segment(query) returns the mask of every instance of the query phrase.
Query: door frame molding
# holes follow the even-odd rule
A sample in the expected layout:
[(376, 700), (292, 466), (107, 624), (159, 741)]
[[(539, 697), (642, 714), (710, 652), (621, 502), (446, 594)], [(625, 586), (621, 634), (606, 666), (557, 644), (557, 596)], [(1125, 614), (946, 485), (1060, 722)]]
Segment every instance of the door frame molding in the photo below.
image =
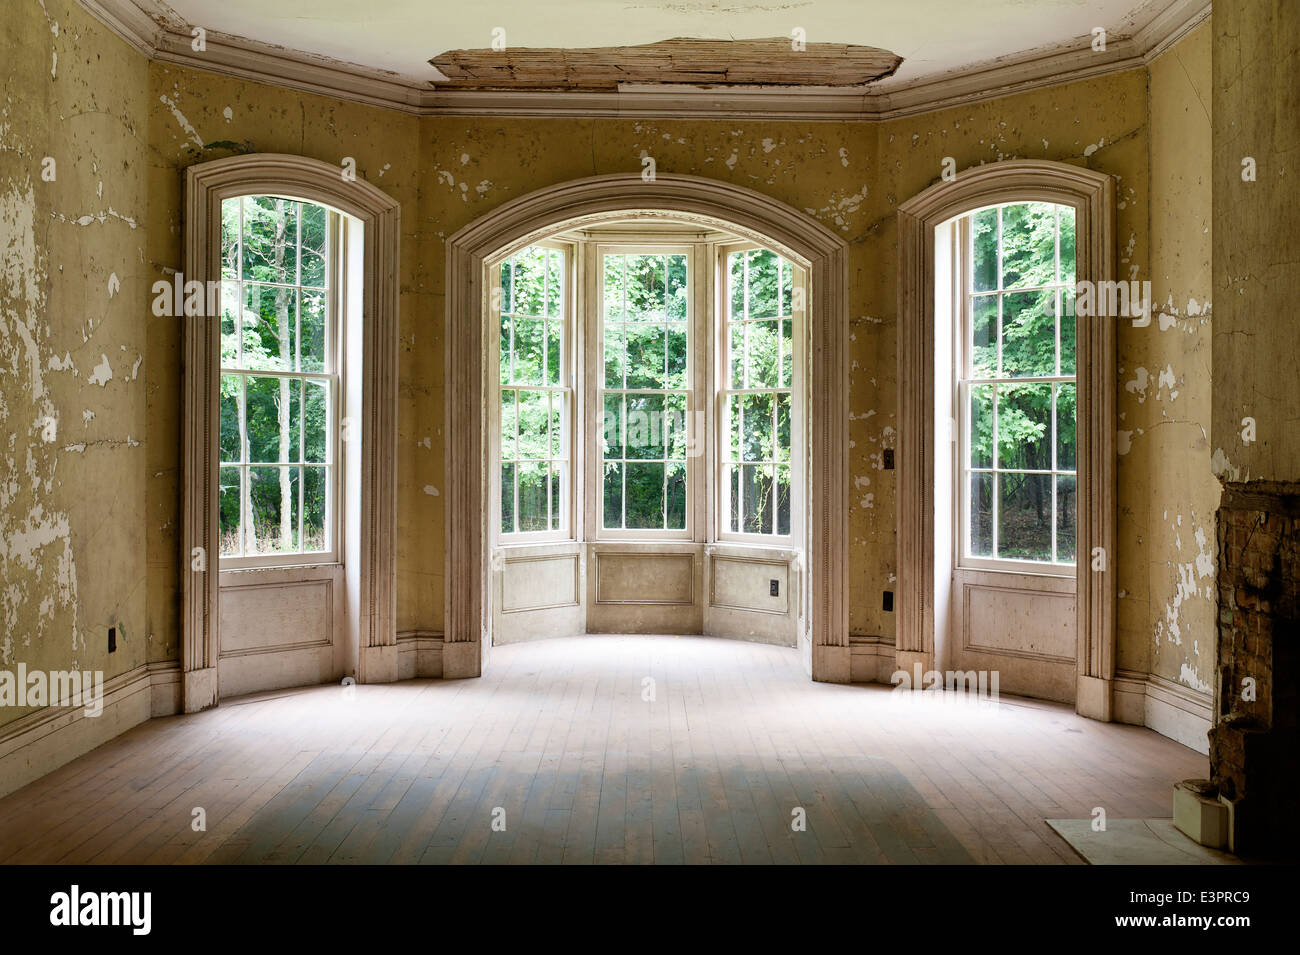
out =
[[(898, 207), (899, 277), (899, 389), (897, 574), (899, 579), (896, 654), (898, 668), (911, 672), (915, 663), (932, 670), (935, 662), (935, 493), (933, 478), (937, 454), (947, 453), (949, 441), (935, 441), (935, 231), (944, 222), (984, 206), (1014, 201), (1040, 201), (1071, 205), (1076, 211), (1076, 281), (1100, 282), (1115, 279), (1115, 188), (1112, 176), (1076, 165), (1044, 160), (1008, 160), (960, 171), (954, 180), (937, 182)], [(1077, 548), (1076, 591), (1077, 616), (1076, 711), (1082, 715), (1105, 721), (1112, 720), (1116, 633), (1116, 317), (1077, 321)], [(1093, 548), (1103, 548), (1105, 571), (1091, 571)]]
[[(184, 243), (184, 280), (205, 283), (219, 279), (221, 200), (244, 194), (286, 195), (330, 206), (363, 223), (361, 315), (361, 345), (360, 500), (357, 517), (359, 532), (344, 544), (356, 567), (355, 583), (349, 582), (349, 612), (356, 617), (357, 646), (353, 648), (359, 682), (391, 682), (397, 678), (395, 573), (396, 557), (396, 435), (399, 202), (366, 181), (345, 179), (339, 166), (296, 155), (266, 153), (235, 156), (192, 165), (185, 170)], [(219, 428), (220, 315), (183, 318), (181, 586), (183, 712), (195, 712), (215, 705), (219, 698), (219, 533), (217, 436)], [(204, 556), (199, 571), (193, 556), (200, 547)]]
[(485, 430), (487, 400), (484, 261), (572, 225), (656, 215), (716, 224), (770, 246), (808, 268), (812, 288), (807, 300), (810, 400), (807, 414), (809, 446), (807, 488), (810, 658), (804, 661), (816, 681), (849, 683), (847, 512), (848, 452), (848, 244), (807, 215), (781, 201), (742, 187), (701, 177), (661, 173), (648, 181), (637, 172), (597, 176), (556, 184), (512, 200), (466, 226), (447, 240), (446, 426), (448, 437), (444, 676), (451, 677), (481, 676), (491, 641), (487, 444)]

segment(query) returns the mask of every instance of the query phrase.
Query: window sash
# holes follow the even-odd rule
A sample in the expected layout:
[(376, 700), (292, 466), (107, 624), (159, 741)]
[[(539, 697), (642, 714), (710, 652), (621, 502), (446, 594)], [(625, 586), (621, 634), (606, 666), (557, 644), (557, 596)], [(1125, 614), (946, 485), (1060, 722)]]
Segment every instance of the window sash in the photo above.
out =
[[(244, 254), (247, 202), (263, 194), (230, 197), (239, 201), (236, 275), (228, 278), (223, 267), (217, 271), (223, 286), (234, 286), (237, 291), (237, 358), (243, 359), (245, 288), (251, 285), (324, 295), (323, 371), (308, 371), (248, 368), (241, 360), (235, 365), (220, 365), (218, 382), (227, 377), (240, 377), (241, 387), (238, 403), (239, 461), (223, 460), (219, 449), (217, 470), (237, 469), (239, 473), (239, 554), (219, 554), (220, 569), (261, 568), (338, 562), (341, 546), (339, 397), (342, 393), (340, 350), (342, 343), (340, 303), (344, 281), (341, 225), (338, 212), (318, 203), (287, 196), (270, 196), (299, 204), (295, 225), (295, 283), (261, 281), (244, 277)], [(294, 516), (297, 551), (263, 553), (249, 550), (248, 542), (255, 529), (244, 525), (250, 502), (249, 469), (288, 469), (298, 472), (297, 512)], [(289, 425), (298, 442), (297, 458), (289, 461), (254, 461), (249, 458), (247, 383), (249, 378), (299, 382), (298, 413)], [(309, 205), (325, 208), (326, 229), (322, 286), (302, 286), (302, 209)], [(324, 461), (306, 461), (306, 398), (308, 381), (325, 385)], [(306, 534), (306, 479), (309, 469), (323, 473), (325, 548), (320, 550), (304, 550)], [(293, 319), (294, 365), (302, 364), (302, 308), (300, 299)]]
[[(1026, 204), (1021, 201), (997, 205), (999, 222), (996, 250), (996, 287), (977, 291), (974, 287), (972, 216), (985, 209), (970, 211), (960, 219), (955, 254), (957, 333), (956, 349), (959, 374), (954, 391), (957, 408), (958, 443), (956, 534), (960, 567), (1009, 570), (1052, 576), (1074, 576), (1076, 560), (1060, 561), (1060, 478), (1078, 480), (1077, 469), (1059, 467), (1058, 407), (1059, 385), (1077, 385), (1077, 374), (1062, 374), (1062, 295), (1074, 288), (1065, 281), (1032, 286), (1004, 287), (1004, 240), (1001, 211), (1005, 206)], [(1003, 374), (1003, 301), (1008, 294), (1055, 291), (1054, 351), (1053, 374), (1015, 376)], [(1011, 475), (1030, 475), (1047, 478), (1050, 485), (1050, 560), (997, 556), (1000, 548), (1002, 478)], [(999, 408), (1002, 393), (1008, 388), (1044, 384), (1050, 389), (1049, 438), (1051, 468), (1004, 467), (1000, 461)], [(995, 375), (974, 375), (974, 302), (977, 298), (996, 300), (997, 339)], [(991, 465), (972, 465), (971, 388), (992, 387)], [(974, 553), (972, 523), (973, 478), (977, 475), (989, 475), (992, 486), (987, 555)], [(1056, 205), (1054, 248), (1054, 277), (1061, 277), (1061, 205)]]

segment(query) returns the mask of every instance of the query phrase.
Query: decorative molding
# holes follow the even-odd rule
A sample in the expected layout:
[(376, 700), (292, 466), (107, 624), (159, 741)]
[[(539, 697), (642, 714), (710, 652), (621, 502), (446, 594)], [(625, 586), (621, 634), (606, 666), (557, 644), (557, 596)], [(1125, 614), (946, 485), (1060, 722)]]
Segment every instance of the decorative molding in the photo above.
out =
[(192, 50), (189, 26), (150, 0), (77, 0), (88, 11), (148, 58), (160, 62), (419, 115), (542, 117), (700, 118), (823, 121), (881, 121), (985, 100), (1145, 66), (1210, 16), (1210, 0), (1173, 0), (1131, 33), (1114, 32), (1105, 52), (1092, 51), (1089, 37), (911, 80), (887, 80), (867, 88), (756, 87), (735, 89), (623, 84), (617, 92), (476, 90), (435, 88), (427, 77), (405, 76), (209, 30), (203, 54)]
[[(959, 171), (955, 182), (938, 182), (899, 207), (899, 296), (898, 575), (897, 636), (899, 653), (919, 655), (928, 668), (935, 655), (935, 498), (932, 478), (938, 454), (947, 452), (948, 443), (935, 441), (935, 230), (940, 224), (984, 206), (1011, 201), (1044, 201), (1069, 205), (1076, 210), (1077, 279), (1084, 282), (1115, 279), (1114, 182), (1111, 176), (1065, 163), (1036, 160), (1010, 160)], [(1077, 322), (1078, 426), (1077, 554), (1076, 587), (1078, 642), (1076, 709), (1084, 715), (1108, 722), (1112, 716), (1109, 682), (1114, 674), (1115, 644), (1116, 426), (1115, 319)], [(1108, 560), (1106, 572), (1092, 573), (1089, 554), (1102, 547)]]
[[(248, 194), (287, 195), (329, 206), (363, 223), (364, 235), (361, 311), (361, 377), (360, 502), (357, 538), (349, 544), (359, 585), (358, 679), (364, 683), (396, 680), (395, 629), (397, 272), (400, 225), (398, 202), (368, 182), (343, 180), (336, 165), (286, 154), (249, 154), (197, 164), (186, 169), (184, 259), (186, 280), (219, 280), (221, 200)], [(219, 697), (217, 665), (219, 651), (218, 536), (216, 437), (219, 420), (217, 379), (220, 359), (219, 316), (194, 316), (184, 320), (182, 556), (182, 650), (184, 709), (188, 713), (215, 705)], [(206, 555), (206, 570), (192, 571), (191, 555), (200, 546)]]
[(460, 230), (447, 241), (446, 425), (448, 437), (447, 566), (457, 571), (447, 575), (444, 665), (448, 676), (477, 676), (491, 638), (488, 502), (490, 498), (484, 408), (488, 406), (484, 263), (557, 231), (636, 216), (677, 219), (722, 228), (775, 249), (809, 270), (810, 287), (807, 328), (811, 398), (809, 413), (809, 475), (821, 478), (809, 481), (808, 569), (812, 597), (808, 617), (814, 679), (845, 683), (849, 679), (847, 591), (847, 502), (848, 252), (844, 240), (803, 213), (775, 199), (739, 186), (693, 176), (660, 174), (651, 183), (634, 173), (591, 177), (546, 188), (507, 203)]
[(1157, 675), (1119, 669), (1114, 680), (1116, 721), (1145, 726), (1202, 754), (1208, 755), (1209, 748), (1208, 733), (1213, 724), (1213, 694), (1199, 691)]
[(47, 706), (0, 727), (0, 798), (47, 774), (156, 715), (152, 682), (156, 673), (160, 679), (171, 675), (173, 665), (142, 664), (103, 683), (103, 711), (96, 717), (87, 716), (82, 706)]

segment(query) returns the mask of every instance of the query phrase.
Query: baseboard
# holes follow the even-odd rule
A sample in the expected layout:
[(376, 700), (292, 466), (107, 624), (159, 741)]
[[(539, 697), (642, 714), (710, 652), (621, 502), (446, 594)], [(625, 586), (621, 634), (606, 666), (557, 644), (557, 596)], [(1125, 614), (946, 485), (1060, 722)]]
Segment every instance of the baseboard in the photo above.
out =
[[(147, 720), (154, 714), (153, 672), (147, 663), (106, 681), (103, 688), (103, 711), (96, 717), (87, 716), (82, 706), (50, 706), (24, 716), (0, 728), (0, 797), (15, 791)], [(179, 666), (174, 680), (179, 694)]]
[(875, 635), (850, 635), (850, 678), (852, 683), (877, 683), (889, 685), (893, 674), (897, 669), (897, 657), (895, 645), (886, 638)]
[(401, 631), (397, 635), (398, 659), (398, 679), (432, 678), (437, 679), (443, 677), (443, 652), (444, 640), (441, 632), (424, 630)]
[(1201, 692), (1154, 674), (1120, 671), (1115, 678), (1115, 717), (1117, 721), (1147, 727), (1202, 754), (1209, 755), (1208, 732), (1212, 725), (1213, 702), (1210, 694)]

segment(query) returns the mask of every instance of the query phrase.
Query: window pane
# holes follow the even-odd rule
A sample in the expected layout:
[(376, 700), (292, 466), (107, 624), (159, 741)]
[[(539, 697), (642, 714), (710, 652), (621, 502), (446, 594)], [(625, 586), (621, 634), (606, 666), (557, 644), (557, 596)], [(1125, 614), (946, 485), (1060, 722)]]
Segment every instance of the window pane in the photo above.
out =
[(563, 253), (558, 250), (552, 249), (545, 252), (546, 264), (546, 315), (551, 318), (558, 318), (562, 317), (563, 301), (562, 272), (563, 262)]
[(258, 463), (286, 463), (299, 460), (298, 419), (302, 382), (298, 379), (259, 377), (246, 378), (246, 414), (248, 443), (248, 461)]
[(252, 370), (293, 371), (295, 367), (298, 292), (294, 289), (256, 284), (245, 285), (245, 305), (242, 318), (242, 367)]
[(1076, 558), (1076, 489), (1077, 479), (1073, 476), (1056, 476), (1057, 496), (1057, 560), (1063, 562), (1073, 562)]
[(501, 265), (500, 281), (501, 295), (500, 311), (504, 314), (512, 313), (512, 288), (513, 260), (507, 259)]
[(727, 461), (736, 462), (741, 459), (741, 439), (742, 417), (741, 411), (743, 396), (737, 395), (730, 395), (727, 400), (727, 440), (725, 452)]
[(686, 504), (687, 498), (686, 467), (684, 463), (672, 463), (666, 466), (666, 489), (667, 509), (666, 528), (670, 530), (686, 530)]
[(745, 314), (744, 299), (744, 274), (745, 252), (735, 252), (728, 255), (728, 281), (730, 312), (730, 318), (737, 320), (744, 318)]
[(969, 387), (970, 397), (969, 422), (970, 468), (993, 468), (993, 422), (995, 385), (973, 385)]
[(624, 257), (620, 255), (605, 255), (604, 260), (604, 320), (607, 322), (624, 321)]
[(500, 328), (499, 371), (499, 382), (506, 385), (512, 381), (511, 361), (512, 351), (512, 320), (503, 313), (501, 317)]
[(629, 325), (625, 326), (628, 362), (627, 388), (665, 388), (665, 328), (661, 325)]
[(565, 491), (567, 472), (564, 463), (552, 462), (550, 474), (550, 499), (551, 513), (550, 530), (554, 531), (562, 529), (565, 515)]
[(776, 417), (775, 454), (775, 461), (789, 462), (791, 455), (791, 430), (792, 396), (788, 393), (779, 393), (774, 396)]
[(328, 470), (324, 467), (305, 467), (303, 471), (304, 480), (303, 499), (303, 551), (323, 551), (328, 549), (329, 543), (327, 536), (327, 493)]
[(662, 529), (665, 523), (664, 494), (665, 464), (658, 463), (630, 463), (626, 465), (627, 480), (626, 525), (627, 529)]
[(725, 469), (724, 483), (727, 489), (729, 498), (728, 515), (728, 528), (730, 532), (739, 533), (740, 529), (741, 491), (740, 486), (740, 469), (736, 467), (729, 467)]
[(221, 379), (219, 452), (221, 461), (238, 462), (243, 460), (240, 451), (240, 409), (243, 398), (243, 381), (241, 376), (224, 375)]
[(544, 383), (543, 372), (543, 344), (544, 320), (539, 318), (516, 316), (513, 322), (514, 329), (513, 384), (540, 385)]
[(531, 461), (518, 463), (516, 472), (518, 483), (518, 528), (520, 532), (547, 531), (549, 520), (547, 507), (549, 482), (548, 467), (545, 461)]
[(324, 292), (307, 290), (301, 293), (300, 306), (300, 343), (299, 370), (310, 372), (323, 372), (326, 367), (326, 301)]
[(997, 288), (998, 266), (997, 262), (998, 224), (998, 209), (992, 208), (975, 213), (971, 218), (972, 258), (973, 262), (972, 275), (972, 286), (974, 291), (989, 291)]
[(778, 258), (775, 253), (768, 250), (752, 250), (747, 253), (749, 258), (748, 265), (748, 318), (767, 318), (776, 317), (779, 313), (779, 283)]
[(688, 316), (688, 292), (687, 259), (686, 255), (667, 255), (667, 317), (673, 320), (685, 320)]
[(997, 354), (998, 297), (994, 295), (973, 297), (971, 305), (972, 319), (972, 351), (971, 356), (972, 376), (984, 378), (995, 377), (998, 373)]
[(1036, 292), (1009, 293), (1003, 297), (1002, 328), (1002, 377), (1054, 376), (1056, 365), (1056, 318), (1055, 313), (1056, 293), (1054, 289)]
[(626, 338), (623, 325), (605, 325), (604, 334), (605, 388), (620, 389), (625, 385), (624, 376), (625, 372)]
[(1048, 474), (1029, 474), (1014, 472), (999, 473), (1000, 497), (999, 503), (997, 556), (1002, 558), (1047, 561), (1052, 559), (1051, 523), (1052, 513), (1052, 476)]
[(745, 323), (738, 323), (731, 326), (728, 333), (729, 366), (729, 387), (737, 389), (745, 387), (744, 369), (745, 353)]
[(1060, 236), (1060, 269), (1059, 282), (1073, 287), (1076, 282), (1076, 257), (1075, 210), (1071, 207), (1059, 206)]
[(742, 469), (743, 521), (743, 533), (771, 534), (773, 522), (773, 490), (772, 469), (770, 465), (744, 465)]
[(548, 321), (546, 325), (546, 383), (553, 386), (561, 384), (561, 355), (563, 332), (563, 323), (556, 321)]
[(627, 260), (627, 321), (664, 322), (666, 315), (666, 277), (664, 255), (628, 255)]
[(995, 476), (988, 473), (976, 473), (969, 476), (970, 553), (973, 557), (992, 557), (992, 520)]
[(1071, 290), (1063, 290), (1062, 299), (1060, 326), (1060, 375), (1076, 375), (1076, 354), (1077, 344), (1076, 321), (1074, 314), (1075, 293)]
[(248, 468), (249, 504), (252, 514), (252, 540), (248, 541), (248, 553), (264, 554), (291, 553), (298, 551), (298, 502), (300, 469), (294, 466), (276, 467), (254, 467)]
[(244, 228), (242, 248), (243, 280), (249, 281), (292, 284), (297, 284), (297, 235), (298, 203), (283, 198), (263, 196), (248, 196), (243, 199)]
[(1076, 446), (1077, 442), (1076, 421), (1076, 384), (1061, 384), (1057, 386), (1056, 411), (1056, 468), (1062, 470), (1074, 470), (1076, 466)]
[(667, 326), (666, 335), (667, 359), (667, 375), (665, 385), (669, 388), (681, 389), (689, 386), (687, 361), (688, 355), (687, 345), (688, 339), (687, 328), (685, 324)]
[(671, 460), (686, 461), (689, 435), (687, 433), (687, 396), (682, 394), (664, 396), (664, 457)]
[(623, 465), (619, 463), (608, 463), (604, 466), (603, 511), (604, 515), (603, 526), (610, 529), (622, 528), (623, 477)]
[(222, 201), (221, 264), (221, 275), (223, 279), (235, 280), (239, 278), (240, 252), (239, 247), (240, 214), (241, 198), (230, 198)]
[(220, 556), (237, 556), (241, 555), (240, 536), (240, 468), (222, 466), (219, 470), (219, 484), (218, 489), (220, 532)]
[(555, 459), (562, 459), (567, 457), (567, 452), (565, 436), (565, 422), (567, 418), (567, 397), (564, 393), (551, 392), (550, 397), (550, 439), (549, 452), (551, 457)]
[(516, 466), (512, 463), (506, 463), (501, 466), (501, 528), (503, 533), (512, 533), (516, 532), (514, 503), (515, 497), (515, 470)]
[(238, 325), (240, 318), (240, 286), (233, 282), (223, 282), (221, 288), (221, 362), (223, 366), (230, 367), (237, 366), (239, 361), (239, 330)]
[(328, 213), (324, 207), (308, 203), (300, 204), (301, 228), (301, 285), (319, 288), (325, 288), (327, 271), (326, 260)]
[(617, 459), (625, 457), (624, 446), (623, 397), (619, 395), (606, 395), (604, 399), (603, 422), (604, 457)]
[(777, 535), (788, 535), (791, 531), (791, 469), (787, 466), (779, 466), (776, 470), (776, 520), (777, 524), (776, 531)]
[(771, 394), (753, 394), (744, 396), (742, 408), (743, 419), (742, 428), (742, 460), (758, 462), (769, 461), (774, 458), (773, 433), (773, 416), (775, 396)]
[(514, 255), (512, 308), (512, 314), (543, 318), (545, 314), (545, 280), (544, 259), (546, 250), (536, 247), (529, 247)]
[(781, 258), (780, 262), (781, 276), (780, 299), (780, 314), (788, 316), (793, 314), (793, 267), (791, 263)]
[(998, 467), (1004, 469), (1050, 470), (1051, 466), (1051, 400), (1052, 384), (1039, 384), (999, 386), (997, 414), (998, 444)]
[(512, 460), (517, 457), (516, 430), (517, 419), (516, 400), (516, 392), (512, 390), (506, 390), (501, 392), (501, 414), (500, 433), (501, 449), (500, 456), (503, 461)]
[[(526, 390), (517, 391), (518, 397), (518, 442), (516, 454), (517, 459), (543, 460), (547, 458), (549, 442), (548, 433), (549, 404), (547, 392)], [(521, 496), (521, 515), (523, 512), (523, 504)]]
[(627, 395), (625, 425), (626, 447), (626, 457), (632, 459), (664, 459), (663, 436), (664, 396), (656, 394)]
[(747, 388), (773, 388), (779, 386), (779, 330), (777, 321), (757, 321), (747, 323), (746, 361), (747, 371)]
[(328, 404), (328, 386), (326, 382), (314, 380), (304, 381), (303, 432), (304, 461), (323, 463), (327, 460)]
[(793, 320), (786, 319), (781, 322), (781, 354), (780, 387), (792, 388), (793, 376)]
[(1003, 288), (1033, 287), (1053, 284), (1056, 277), (1056, 207), (1049, 203), (1025, 203), (1002, 207), (1002, 264)]

